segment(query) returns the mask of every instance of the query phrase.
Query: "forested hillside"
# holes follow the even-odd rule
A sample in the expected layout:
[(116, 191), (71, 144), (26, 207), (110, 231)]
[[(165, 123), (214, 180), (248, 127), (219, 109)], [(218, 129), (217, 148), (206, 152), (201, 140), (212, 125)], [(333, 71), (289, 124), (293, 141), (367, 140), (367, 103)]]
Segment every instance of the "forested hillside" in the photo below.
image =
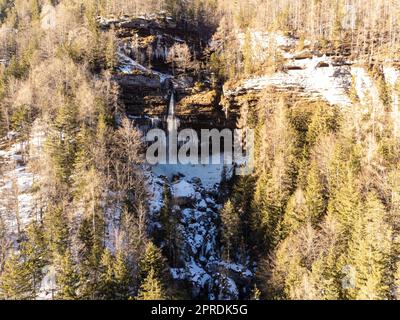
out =
[[(0, 299), (141, 299), (307, 299), (398, 299), (400, 292), (400, 57), (400, 2), (380, 0), (237, 0), (0, 0)], [(229, 166), (159, 166), (146, 163), (144, 136), (150, 128), (166, 128), (169, 116), (178, 119), (181, 128), (208, 129), (254, 129), (254, 173), (237, 177)]]

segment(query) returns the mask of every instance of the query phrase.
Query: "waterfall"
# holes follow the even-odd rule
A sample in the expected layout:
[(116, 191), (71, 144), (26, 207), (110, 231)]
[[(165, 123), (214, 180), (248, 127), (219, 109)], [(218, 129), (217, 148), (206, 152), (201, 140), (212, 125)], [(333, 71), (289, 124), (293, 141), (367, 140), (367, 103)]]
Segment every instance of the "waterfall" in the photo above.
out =
[(175, 115), (175, 102), (174, 93), (172, 92), (170, 99), (168, 114), (168, 116), (174, 117)]
[(169, 134), (173, 132), (173, 131), (177, 132), (179, 125), (179, 120), (176, 118), (175, 113), (175, 100), (174, 93), (172, 92), (169, 105), (168, 111), (167, 122), (167, 126), (168, 132)]

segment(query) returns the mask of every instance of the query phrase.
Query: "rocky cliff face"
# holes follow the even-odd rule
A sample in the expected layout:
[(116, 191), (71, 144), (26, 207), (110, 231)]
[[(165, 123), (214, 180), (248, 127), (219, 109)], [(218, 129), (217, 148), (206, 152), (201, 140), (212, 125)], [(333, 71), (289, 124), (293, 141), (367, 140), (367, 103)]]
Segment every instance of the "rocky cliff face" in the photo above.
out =
[[(118, 65), (113, 78), (120, 84), (121, 96), (128, 116), (144, 131), (152, 127), (166, 127), (170, 96), (173, 91), (176, 102), (173, 115), (179, 119), (179, 129), (187, 128), (202, 129), (227, 127), (225, 116), (220, 105), (220, 92), (212, 87), (207, 72), (202, 64), (206, 58), (204, 52), (206, 43), (197, 32), (189, 26), (177, 24), (167, 17), (154, 16), (137, 18), (100, 19), (99, 24), (105, 29), (113, 27), (119, 39), (118, 50)], [(163, 198), (165, 187), (169, 189), (172, 197), (169, 212), (176, 222), (177, 239), (179, 243), (178, 254), (171, 268), (171, 276), (185, 288), (189, 286), (190, 295), (194, 298), (217, 299), (236, 299), (245, 295), (253, 274), (246, 265), (228, 263), (222, 259), (218, 243), (221, 203), (219, 186), (224, 170), (223, 164), (207, 166), (203, 165), (158, 165), (150, 167), (146, 172), (148, 178), (149, 204), (151, 226), (149, 231), (153, 238), (158, 240), (160, 246), (164, 247), (165, 238), (158, 236), (165, 229), (160, 214), (166, 204)], [(173, 44), (187, 43), (199, 67), (184, 71), (175, 69), (167, 60), (168, 54)]]
[[(262, 96), (262, 92), (266, 89), (284, 94), (288, 99), (289, 103), (301, 100), (310, 102), (321, 100), (333, 105), (348, 108), (357, 103), (365, 107), (373, 105), (377, 113), (390, 112), (397, 128), (400, 122), (398, 114), (399, 82), (400, 68), (399, 64), (393, 61), (377, 62), (371, 65), (364, 62), (352, 60), (348, 47), (344, 47), (337, 51), (322, 50), (314, 47), (306, 41), (301, 50), (298, 49), (300, 40), (286, 36), (273, 34), (274, 43), (278, 43), (278, 50), (282, 60), (278, 71), (252, 76), (238, 81), (225, 84), (221, 103), (229, 118), (236, 119), (241, 106), (246, 102), (250, 107), (256, 105)], [(256, 33), (253, 36), (253, 47), (267, 47), (271, 40), (271, 34)], [(243, 37), (239, 33), (237, 41), (241, 42)], [(397, 137), (399, 133), (396, 128), (394, 133)]]
[[(171, 213), (177, 220), (176, 230), (178, 231), (180, 244), (178, 258), (171, 270), (172, 277), (178, 282), (190, 283), (191, 295), (196, 298), (213, 299), (238, 299), (249, 292), (245, 291), (250, 287), (251, 280), (253, 273), (244, 265), (236, 263), (228, 263), (221, 258), (218, 236), (219, 214), (222, 205), (218, 203), (218, 188), (212, 188), (199, 178), (190, 179), (187, 175), (170, 185), (173, 202)], [(155, 223), (155, 233), (158, 229), (162, 230), (163, 226)], [(153, 214), (153, 221), (157, 221), (158, 210)]]
[[(206, 128), (211, 127), (222, 127), (224, 124), (222, 111), (219, 105), (219, 94), (211, 88), (207, 72), (202, 67), (206, 58), (204, 51), (208, 42), (207, 32), (203, 32), (190, 24), (182, 22), (177, 23), (170, 17), (161, 14), (144, 17), (125, 17), (107, 19), (99, 18), (99, 24), (104, 29), (114, 28), (119, 41), (118, 48), (118, 55), (119, 65), (114, 78), (121, 86), (121, 98), (125, 105), (128, 115), (140, 122), (148, 123), (149, 118), (164, 120), (167, 114), (167, 106), (171, 92), (174, 91), (177, 101), (176, 115), (180, 118), (182, 127)], [(168, 55), (172, 47), (177, 44), (185, 44), (189, 47), (192, 57), (192, 62), (196, 62), (196, 66), (184, 71), (176, 69), (173, 64), (168, 62)]]
[[(115, 28), (121, 41), (118, 54), (120, 65), (119, 71), (114, 78), (120, 83), (122, 91), (121, 96), (130, 115), (137, 119), (143, 115), (160, 119), (165, 119), (168, 101), (171, 90), (176, 91), (177, 103), (176, 115), (181, 119), (183, 127), (206, 128), (213, 127), (219, 128), (235, 126), (240, 107), (246, 102), (251, 107), (257, 103), (263, 90), (267, 88), (285, 94), (289, 100), (296, 101), (300, 99), (308, 101), (323, 100), (332, 105), (350, 106), (355, 98), (365, 104), (369, 95), (380, 99), (375, 77), (368, 71), (372, 66), (352, 59), (350, 50), (346, 45), (339, 48), (320, 48), (308, 41), (302, 41), (287, 35), (256, 32), (252, 32), (252, 43), (254, 50), (258, 50), (255, 60), (267, 60), (269, 45), (277, 46), (281, 62), (277, 72), (261, 71), (255, 75), (225, 84), (222, 94), (211, 86), (210, 76), (204, 67), (209, 52), (214, 52), (224, 39), (210, 41), (208, 49), (206, 40), (198, 35), (197, 31), (190, 27), (175, 23), (172, 19), (161, 16), (133, 18), (126, 17), (99, 21), (103, 28)], [(177, 43), (187, 43), (195, 58), (204, 66), (197, 71), (177, 72), (166, 60), (172, 46)], [(398, 80), (398, 65), (386, 61), (380, 68), (390, 96), (393, 101), (393, 113), (397, 112), (395, 87)], [(244, 34), (238, 33), (236, 37), (239, 47), (244, 45)]]

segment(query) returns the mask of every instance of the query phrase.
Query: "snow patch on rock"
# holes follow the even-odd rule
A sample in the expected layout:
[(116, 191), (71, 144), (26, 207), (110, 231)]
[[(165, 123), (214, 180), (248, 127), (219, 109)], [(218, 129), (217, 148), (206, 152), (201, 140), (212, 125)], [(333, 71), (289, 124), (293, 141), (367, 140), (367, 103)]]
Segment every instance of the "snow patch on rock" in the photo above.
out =
[(183, 199), (190, 200), (195, 198), (196, 193), (194, 188), (193, 185), (184, 180), (182, 180), (172, 185), (173, 197), (177, 199)]
[[(239, 277), (251, 275), (250, 271), (245, 267), (236, 266), (238, 273), (229, 269), (236, 269), (221, 258), (217, 242), (219, 213), (221, 205), (217, 203), (209, 189), (204, 187), (200, 179), (193, 179), (183, 176), (177, 181), (171, 182), (164, 176), (158, 176), (152, 171), (148, 180), (151, 190), (158, 189), (157, 193), (161, 195), (160, 181), (170, 186), (173, 206), (171, 211), (178, 216), (178, 228), (182, 241), (179, 251), (181, 268), (170, 268), (171, 276), (176, 280), (185, 281), (191, 284), (193, 297), (206, 297), (212, 299), (217, 297), (223, 299), (239, 299), (237, 285), (232, 277), (226, 276), (222, 277), (218, 270), (224, 270), (228, 273), (233, 272)], [(161, 208), (163, 199), (158, 197), (154, 193), (150, 203), (157, 203), (157, 208)], [(152, 217), (157, 224), (157, 210), (153, 210)], [(175, 172), (175, 179), (179, 173)]]
[(131, 74), (136, 70), (138, 70), (146, 74), (149, 74), (157, 77), (160, 79), (160, 83), (163, 84), (167, 79), (171, 79), (174, 78), (170, 75), (159, 72), (145, 67), (136, 61), (131, 58), (125, 53), (123, 48), (119, 47), (117, 54), (119, 62), (118, 70), (122, 73), (125, 74)]
[(164, 176), (171, 181), (174, 176), (178, 174), (184, 176), (186, 181), (199, 180), (202, 185), (205, 189), (211, 190), (215, 188), (221, 181), (223, 174), (225, 174), (228, 179), (232, 177), (233, 173), (233, 165), (224, 165), (223, 153), (219, 155), (215, 156), (220, 158), (219, 164), (212, 164), (210, 158), (210, 164), (189, 164), (185, 165), (179, 164), (174, 165), (168, 164), (160, 164), (152, 167), (151, 169), (156, 176)]
[(372, 104), (373, 106), (382, 110), (383, 108), (379, 92), (372, 78), (368, 73), (366, 69), (362, 67), (354, 67), (350, 70), (354, 78), (355, 83), (354, 83), (357, 95), (362, 105), (367, 105)]
[[(286, 71), (249, 79), (245, 80), (239, 88), (232, 92), (225, 92), (226, 95), (235, 94), (241, 90), (250, 91), (260, 91), (270, 86), (284, 89), (288, 89), (295, 92), (297, 91), (299, 95), (308, 96), (312, 98), (319, 98), (324, 100), (333, 105), (349, 106), (351, 103), (347, 93), (351, 85), (352, 78), (349, 66), (334, 66), (332, 62), (326, 57), (314, 57), (311, 59), (304, 59), (300, 62), (295, 62), (292, 64), (300, 69)], [(322, 61), (330, 66), (322, 68), (318, 66)]]

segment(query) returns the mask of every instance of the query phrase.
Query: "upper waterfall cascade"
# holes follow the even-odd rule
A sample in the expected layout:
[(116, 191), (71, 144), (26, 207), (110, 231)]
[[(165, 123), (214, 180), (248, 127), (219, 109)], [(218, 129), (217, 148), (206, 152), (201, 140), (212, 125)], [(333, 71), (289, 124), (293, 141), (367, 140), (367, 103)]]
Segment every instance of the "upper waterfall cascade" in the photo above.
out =
[(174, 117), (175, 115), (175, 100), (174, 93), (172, 92), (169, 104), (168, 116)]
[(173, 132), (174, 130), (175, 132), (178, 130), (179, 124), (179, 120), (175, 115), (175, 97), (173, 92), (171, 95), (168, 111), (167, 122), (167, 128), (169, 133)]

